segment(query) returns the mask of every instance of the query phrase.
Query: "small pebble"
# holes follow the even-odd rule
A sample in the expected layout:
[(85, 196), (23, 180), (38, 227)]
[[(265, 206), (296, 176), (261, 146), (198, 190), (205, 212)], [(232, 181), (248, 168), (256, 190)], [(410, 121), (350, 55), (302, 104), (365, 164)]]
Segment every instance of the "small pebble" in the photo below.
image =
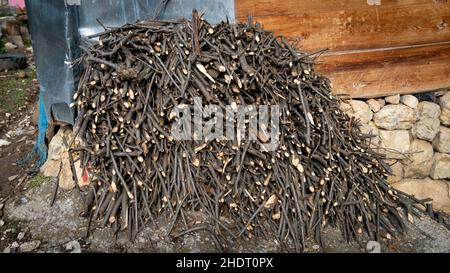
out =
[(19, 241), (23, 239), (25, 237), (25, 233), (24, 232), (20, 232), (17, 237), (17, 238)]
[(67, 251), (71, 251), (71, 253), (81, 253), (81, 246), (79, 242), (77, 241), (72, 241), (68, 243), (67, 242), (66, 247), (65, 245)]
[(35, 250), (40, 246), (41, 242), (39, 241), (33, 241), (31, 242), (27, 242), (20, 245), (20, 249), (19, 247), (20, 252), (31, 252)]
[(12, 176), (8, 177), (9, 182), (11, 182), (15, 180), (20, 176), (17, 175)]
[(369, 241), (366, 246), (366, 250), (370, 253), (381, 253), (381, 247), (380, 243), (379, 243), (376, 241)]
[(20, 71), (16, 74), (17, 78), (22, 79), (24, 79), (28, 77), (27, 73), (24, 71)]
[(11, 144), (9, 141), (2, 139), (0, 139), (0, 147), (5, 146), (7, 146)]
[(20, 246), (19, 243), (15, 241), (15, 243), (14, 241), (11, 245), (11, 248), (15, 249), (19, 247)]
[(13, 233), (15, 230), (16, 229), (8, 228), (10, 229), (6, 229), (4, 232), (5, 235), (9, 233)]

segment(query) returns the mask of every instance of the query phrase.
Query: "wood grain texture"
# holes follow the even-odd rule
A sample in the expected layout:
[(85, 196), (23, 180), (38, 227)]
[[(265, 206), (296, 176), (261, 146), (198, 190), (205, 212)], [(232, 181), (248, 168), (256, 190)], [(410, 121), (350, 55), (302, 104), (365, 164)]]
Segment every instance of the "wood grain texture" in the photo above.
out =
[(245, 20), (248, 15), (252, 15), (268, 29), (292, 38), (304, 38), (303, 45), (304, 50), (312, 50), (326, 47), (332, 50), (346, 50), (378, 48), (416, 44), (450, 41), (450, 0), (381, 0), (381, 5), (368, 5), (376, 0), (323, 0), (319, 1), (303, 0), (236, 0), (236, 16), (238, 20)]
[(333, 89), (335, 94), (346, 94), (356, 98), (366, 98), (386, 96), (394, 94), (407, 94), (416, 93), (448, 87), (450, 87), (450, 44), (445, 45), (439, 45), (410, 48), (383, 50), (372, 52), (365, 52), (355, 53), (351, 52), (334, 55), (322, 56), (317, 60), (321, 63), (317, 66), (318, 71), (329, 77), (333, 84)]
[(331, 78), (336, 93), (349, 95), (360, 98), (377, 97), (399, 93), (414, 93), (450, 87), (450, 45), (441, 45), (450, 41), (450, 0), (235, 0), (237, 21), (244, 21), (248, 15), (252, 15), (257, 21), (263, 23), (265, 28), (290, 38), (301, 38), (302, 51), (311, 51), (324, 48), (330, 48), (330, 55), (322, 57), (318, 70)]

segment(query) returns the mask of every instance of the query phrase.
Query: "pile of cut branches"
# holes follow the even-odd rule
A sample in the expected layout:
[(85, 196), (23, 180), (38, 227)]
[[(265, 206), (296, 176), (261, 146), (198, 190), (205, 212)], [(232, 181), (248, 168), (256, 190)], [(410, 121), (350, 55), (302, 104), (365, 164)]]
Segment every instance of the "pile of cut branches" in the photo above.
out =
[[(406, 228), (397, 209), (405, 204), (407, 214), (412, 213), (410, 197), (394, 190), (387, 182), (389, 167), (383, 160), (384, 156), (370, 147), (370, 135), (362, 135), (357, 121), (343, 112), (338, 98), (332, 96), (329, 79), (315, 73), (313, 56), (319, 54), (300, 52), (283, 37), (275, 35), (250, 19), (247, 24), (209, 24), (195, 12), (192, 20), (168, 21), (142, 21), (116, 28), (109, 28), (97, 35), (98, 43), (85, 49), (81, 60), (84, 70), (78, 89), (74, 95), (74, 105), (77, 109), (76, 133), (83, 141), (83, 145), (71, 149), (71, 154), (78, 157), (83, 169), (88, 169), (94, 182), (85, 200), (84, 214), (94, 220), (100, 220), (102, 226), (111, 225), (116, 231), (127, 230), (133, 239), (142, 226), (162, 215), (172, 220), (172, 230), (177, 222), (187, 230), (196, 229), (188, 219), (189, 211), (200, 211), (210, 219), (210, 230), (218, 235), (229, 233), (237, 237), (276, 237), (278, 241), (295, 247), (295, 251), (302, 251), (307, 238), (312, 237), (320, 242), (323, 228), (327, 225), (338, 226), (347, 240), (366, 232), (370, 238), (392, 237)], [(190, 105), (199, 109), (199, 103), (216, 105), (220, 109), (238, 110), (242, 106), (279, 106), (279, 124), (278, 145), (272, 150), (264, 148), (274, 137), (269, 134), (276, 128), (258, 128), (255, 139), (237, 136), (237, 140), (221, 139), (176, 140), (173, 135), (173, 124), (185, 120), (172, 114), (178, 105)], [(218, 121), (204, 113), (203, 127)]]

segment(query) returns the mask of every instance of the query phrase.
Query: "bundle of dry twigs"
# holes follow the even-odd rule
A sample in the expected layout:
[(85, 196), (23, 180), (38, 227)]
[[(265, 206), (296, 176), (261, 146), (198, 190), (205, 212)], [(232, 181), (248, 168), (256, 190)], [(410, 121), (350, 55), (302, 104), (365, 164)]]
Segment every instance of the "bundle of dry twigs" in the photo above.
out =
[[(288, 242), (298, 251), (302, 251), (307, 237), (312, 237), (320, 241), (322, 229), (328, 224), (338, 226), (347, 240), (365, 231), (372, 238), (389, 237), (404, 229), (403, 221), (397, 210), (400, 204), (406, 204), (407, 213), (411, 213), (409, 197), (392, 189), (386, 181), (389, 168), (380, 154), (371, 149), (368, 139), (372, 136), (362, 134), (356, 121), (341, 110), (339, 100), (331, 95), (329, 80), (315, 73), (313, 55), (318, 53), (299, 53), (284, 37), (277, 37), (250, 19), (247, 24), (209, 24), (194, 12), (193, 21), (143, 21), (117, 28), (109, 28), (97, 36), (100, 42), (86, 49), (81, 59), (85, 69), (74, 97), (74, 104), (79, 112), (75, 128), (84, 145), (70, 149), (71, 153), (79, 155), (82, 166), (89, 170), (95, 181), (85, 201), (85, 214), (93, 219), (102, 219), (102, 226), (112, 225), (116, 231), (129, 229), (131, 238), (135, 236), (142, 225), (162, 215), (167, 215), (174, 223), (179, 222), (187, 230), (193, 228), (187, 217), (189, 211), (201, 211), (211, 219), (211, 230), (218, 235), (229, 232), (235, 236), (258, 237), (275, 235), (280, 242)], [(226, 105), (280, 105), (280, 146), (274, 151), (261, 151), (261, 144), (268, 141), (264, 136), (258, 135), (259, 141), (241, 140), (176, 141), (171, 134), (172, 118), (170, 113), (176, 105), (184, 104), (193, 105), (195, 97), (201, 97), (205, 103), (215, 104), (222, 108)]]

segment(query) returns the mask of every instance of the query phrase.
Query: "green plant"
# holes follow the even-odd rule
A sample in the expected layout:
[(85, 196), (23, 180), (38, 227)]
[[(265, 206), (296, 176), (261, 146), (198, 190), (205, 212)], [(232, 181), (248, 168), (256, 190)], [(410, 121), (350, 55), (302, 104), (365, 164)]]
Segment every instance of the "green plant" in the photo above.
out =
[(20, 107), (25, 105), (30, 95), (30, 91), (35, 83), (33, 82), (36, 77), (36, 72), (32, 68), (28, 68), (22, 71), (26, 74), (26, 77), (22, 79), (18, 79), (16, 75), (18, 73), (14, 71), (8, 74), (6, 73), (2, 74), (2, 77), (0, 81), (0, 112), (6, 112), (10, 113), (16, 111)]
[(24, 38), (23, 41), (25, 47), (27, 48), (32, 46), (32, 41), (30, 39), (26, 38)]
[(37, 188), (41, 186), (46, 182), (51, 180), (51, 177), (47, 177), (42, 175), (39, 175), (32, 178), (32, 179), (28, 181), (28, 187), (31, 189)]
[(0, 38), (0, 54), (6, 53), (5, 52), (5, 43), (3, 38)]
[(0, 13), (0, 17), (7, 17), (14, 16), (14, 14), (9, 12), (5, 12), (7, 13)]
[(27, 97), (27, 92), (22, 88), (18, 88), (19, 82), (14, 78), (5, 78), (0, 83), (0, 100), (1, 108), (7, 112), (11, 112), (16, 111), (19, 107), (24, 105), (26, 101)]

